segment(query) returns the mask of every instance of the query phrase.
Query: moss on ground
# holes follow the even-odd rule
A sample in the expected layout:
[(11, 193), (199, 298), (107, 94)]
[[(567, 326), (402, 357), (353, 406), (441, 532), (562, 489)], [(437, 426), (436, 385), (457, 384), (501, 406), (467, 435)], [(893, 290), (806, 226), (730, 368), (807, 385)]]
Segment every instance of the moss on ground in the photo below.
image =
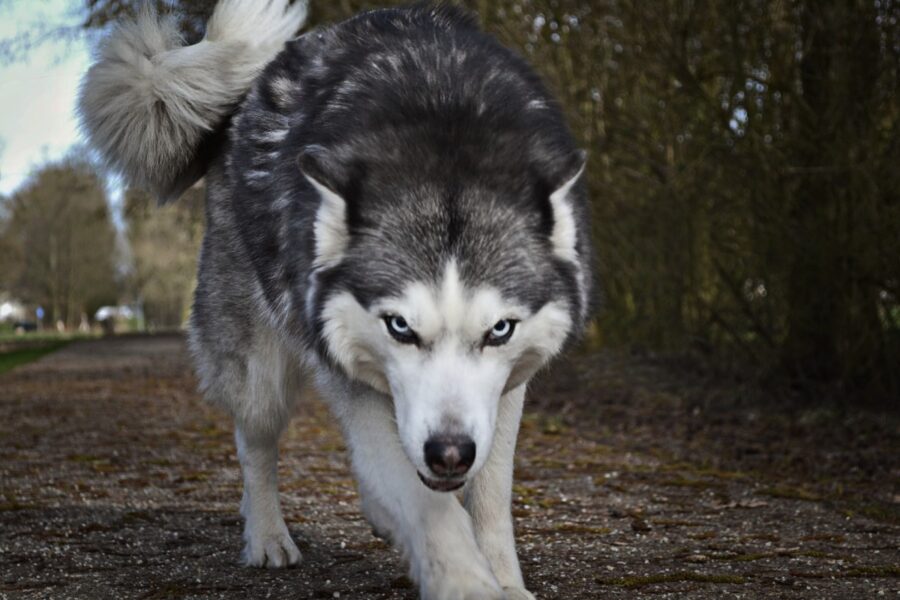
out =
[(553, 527), (557, 531), (579, 533), (585, 533), (599, 535), (607, 534), (611, 532), (611, 528), (605, 527), (593, 526), (569, 523), (563, 523)]
[(884, 566), (863, 566), (857, 567), (846, 572), (844, 575), (848, 577), (900, 577), (900, 566), (882, 565)]
[(719, 481), (710, 481), (699, 479), (695, 479), (683, 477), (678, 477), (676, 478), (670, 478), (659, 482), (663, 485), (678, 487), (690, 488), (702, 490), (711, 489), (721, 489), (725, 485)]
[(758, 494), (776, 498), (791, 499), (814, 502), (822, 500), (821, 496), (807, 490), (801, 488), (783, 485), (777, 485), (758, 490)]
[(890, 504), (878, 502), (871, 502), (867, 503), (852, 503), (845, 513), (850, 517), (857, 515), (861, 515), (880, 522), (895, 525), (900, 525), (900, 504)]
[(723, 574), (710, 574), (686, 571), (644, 576), (629, 576), (613, 578), (598, 578), (597, 582), (602, 585), (612, 585), (632, 589), (658, 584), (681, 582), (691, 582), (725, 584), (742, 584), (746, 582), (745, 578), (739, 575)]

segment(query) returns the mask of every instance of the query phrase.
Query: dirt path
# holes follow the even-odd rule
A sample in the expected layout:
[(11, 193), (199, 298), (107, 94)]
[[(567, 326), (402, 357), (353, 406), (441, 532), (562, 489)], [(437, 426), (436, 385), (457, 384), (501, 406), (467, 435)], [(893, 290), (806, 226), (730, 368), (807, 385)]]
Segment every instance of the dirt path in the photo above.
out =
[[(280, 475), (286, 519), (305, 557), (300, 568), (277, 572), (237, 568), (241, 526), (237, 513), (241, 484), (228, 419), (200, 402), (182, 339), (175, 336), (78, 342), (50, 356), (0, 377), (0, 598), (415, 598), (397, 554), (372, 536), (359, 512), (340, 437), (321, 403), (304, 401), (283, 443)], [(637, 450), (616, 428), (617, 411), (603, 408), (604, 389), (581, 390), (598, 398), (596, 412), (610, 416), (606, 428), (568, 407), (561, 419), (549, 407), (565, 405), (566, 386), (541, 385), (526, 417), (517, 465), (514, 513), (522, 563), (528, 585), (539, 598), (900, 598), (900, 526), (857, 514), (801, 487), (785, 487), (739, 471), (697, 466), (701, 463), (663, 457), (664, 440)], [(890, 481), (874, 482), (876, 491), (897, 484), (895, 467)], [(649, 427), (642, 434), (665, 438), (664, 429)]]

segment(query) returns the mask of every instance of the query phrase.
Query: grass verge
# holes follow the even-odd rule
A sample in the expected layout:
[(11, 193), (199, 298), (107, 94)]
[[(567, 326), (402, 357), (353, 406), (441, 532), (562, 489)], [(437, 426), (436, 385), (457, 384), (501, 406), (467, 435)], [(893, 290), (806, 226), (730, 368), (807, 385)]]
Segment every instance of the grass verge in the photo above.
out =
[(55, 340), (41, 346), (9, 351), (0, 354), (0, 375), (18, 366), (31, 362), (59, 349), (68, 344), (71, 340)]

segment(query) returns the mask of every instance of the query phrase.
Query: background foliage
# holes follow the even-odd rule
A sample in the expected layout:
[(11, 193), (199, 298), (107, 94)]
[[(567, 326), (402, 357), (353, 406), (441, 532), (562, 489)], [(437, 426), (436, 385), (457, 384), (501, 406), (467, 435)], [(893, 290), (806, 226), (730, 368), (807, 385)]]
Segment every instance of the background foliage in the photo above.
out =
[(204, 192), (203, 187), (194, 187), (186, 192), (177, 202), (160, 206), (146, 193), (130, 189), (125, 196), (124, 217), (128, 226), (126, 235), (131, 254), (131, 268), (125, 284), (129, 295), (141, 302), (146, 326), (152, 329), (174, 329), (186, 323), (194, 287), (199, 249), (203, 234)]
[[(839, 389), (900, 398), (900, 174), (898, 69), (900, 65), (900, 4), (895, 0), (656, 0), (465, 0), (460, 3), (478, 13), (486, 29), (529, 59), (561, 100), (577, 137), (590, 154), (588, 177), (593, 199), (598, 271), (604, 294), (593, 341), (600, 344), (637, 347), (745, 368), (804, 384), (835, 383)], [(83, 28), (94, 31), (135, 9), (135, 0), (85, 0)], [(322, 25), (389, 2), (312, 1), (311, 25)], [(163, 9), (180, 9), (187, 38), (199, 39), (213, 0), (160, 1)], [(135, 203), (128, 220), (153, 218)], [(129, 234), (135, 244), (147, 231)]]

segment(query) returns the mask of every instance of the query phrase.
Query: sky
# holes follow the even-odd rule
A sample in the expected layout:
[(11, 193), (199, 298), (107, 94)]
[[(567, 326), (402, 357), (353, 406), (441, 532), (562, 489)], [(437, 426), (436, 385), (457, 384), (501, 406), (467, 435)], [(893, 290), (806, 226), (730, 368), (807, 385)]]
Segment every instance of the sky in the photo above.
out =
[[(62, 39), (58, 36), (51, 37), (29, 52), (25, 60), (0, 64), (0, 195), (8, 195), (20, 186), (34, 168), (44, 162), (62, 157), (80, 140), (74, 110), (79, 81), (90, 62), (89, 42), (84, 38)], [(0, 3), (0, 40), (9, 39), (24, 31), (34, 31), (46, 27), (74, 25), (78, 23), (77, 10), (84, 5), (80, 0), (5, 0)]]

